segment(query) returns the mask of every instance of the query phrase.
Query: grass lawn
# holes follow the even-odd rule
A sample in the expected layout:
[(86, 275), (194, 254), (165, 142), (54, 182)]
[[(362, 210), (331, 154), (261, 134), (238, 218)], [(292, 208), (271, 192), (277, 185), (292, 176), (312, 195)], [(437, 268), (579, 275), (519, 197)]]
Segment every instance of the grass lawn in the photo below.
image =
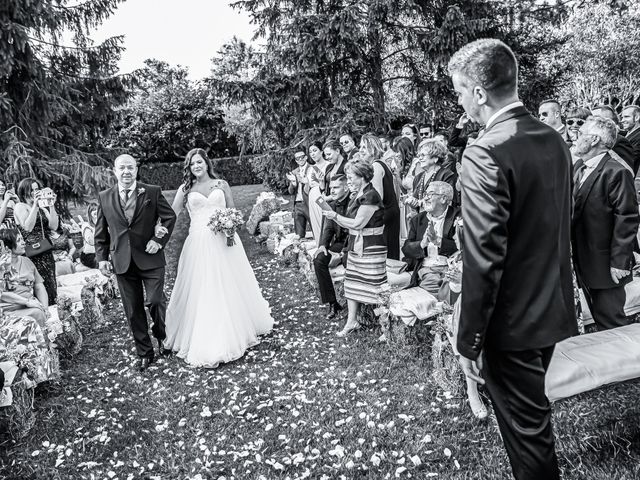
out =
[[(242, 359), (213, 370), (192, 369), (175, 357), (161, 359), (142, 375), (134, 369), (132, 341), (118, 300), (109, 305), (107, 323), (88, 336), (80, 354), (65, 366), (60, 382), (38, 389), (34, 406), (39, 420), (26, 439), (3, 439), (0, 445), (0, 479), (278, 479), (313, 478), (378, 479), (387, 478), (494, 479), (509, 478), (508, 462), (493, 418), (484, 423), (474, 420), (464, 400), (439, 390), (431, 379), (430, 354), (426, 344), (393, 349), (377, 342), (378, 331), (359, 331), (342, 340), (334, 335), (344, 320), (325, 321), (321, 307), (300, 273), (282, 265), (243, 232), (242, 239), (264, 294), (271, 304), (276, 322), (273, 332)], [(640, 479), (640, 380), (633, 380), (555, 403), (554, 424), (563, 479)], [(168, 246), (168, 291), (172, 285), (181, 246), (189, 225), (182, 217)], [(261, 186), (232, 187), (237, 204), (247, 215)]]

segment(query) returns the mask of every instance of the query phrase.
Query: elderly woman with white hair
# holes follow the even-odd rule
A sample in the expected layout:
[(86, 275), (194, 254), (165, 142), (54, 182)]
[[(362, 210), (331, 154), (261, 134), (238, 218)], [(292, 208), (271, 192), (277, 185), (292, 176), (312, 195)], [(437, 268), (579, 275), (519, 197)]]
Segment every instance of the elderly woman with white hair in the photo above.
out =
[(418, 166), (423, 170), (412, 179), (406, 177), (403, 186), (411, 182), (412, 193), (405, 198), (404, 202), (419, 212), (421, 208), (421, 202), (431, 182), (438, 181), (445, 182), (455, 188), (457, 174), (452, 169), (444, 165), (445, 160), (447, 159), (448, 151), (441, 141), (434, 139), (428, 139), (422, 141), (418, 148), (417, 158)]

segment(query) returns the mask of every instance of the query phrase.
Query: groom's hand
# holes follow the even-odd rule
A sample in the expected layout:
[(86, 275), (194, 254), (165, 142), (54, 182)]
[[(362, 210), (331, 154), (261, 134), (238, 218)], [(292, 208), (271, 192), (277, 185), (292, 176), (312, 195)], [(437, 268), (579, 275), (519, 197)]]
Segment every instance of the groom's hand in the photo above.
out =
[(149, 240), (147, 244), (145, 249), (146, 253), (150, 254), (154, 254), (156, 253), (162, 248), (160, 244), (153, 240)]

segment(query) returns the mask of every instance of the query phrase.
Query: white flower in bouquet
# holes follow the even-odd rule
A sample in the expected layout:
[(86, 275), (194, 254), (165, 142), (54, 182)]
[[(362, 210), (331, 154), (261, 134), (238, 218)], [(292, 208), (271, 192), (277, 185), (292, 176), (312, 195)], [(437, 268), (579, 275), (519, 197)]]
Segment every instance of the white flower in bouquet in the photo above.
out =
[(233, 208), (217, 209), (210, 218), (208, 225), (212, 232), (217, 233), (224, 233), (227, 238), (227, 245), (231, 246), (235, 244), (234, 236), (239, 226), (244, 224), (242, 214), (239, 210)]

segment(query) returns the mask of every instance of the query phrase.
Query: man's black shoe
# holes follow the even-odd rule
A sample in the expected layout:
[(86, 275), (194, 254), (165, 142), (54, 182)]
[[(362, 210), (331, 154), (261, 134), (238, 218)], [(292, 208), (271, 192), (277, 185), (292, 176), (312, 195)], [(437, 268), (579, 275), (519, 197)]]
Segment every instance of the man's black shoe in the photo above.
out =
[(139, 359), (139, 361), (138, 368), (140, 372), (142, 372), (146, 370), (154, 360), (154, 358), (152, 357), (143, 357)]
[(343, 308), (338, 302), (333, 302), (331, 303), (330, 303), (328, 308), (328, 312), (326, 316), (326, 319), (330, 320), (336, 317), (338, 314)]

